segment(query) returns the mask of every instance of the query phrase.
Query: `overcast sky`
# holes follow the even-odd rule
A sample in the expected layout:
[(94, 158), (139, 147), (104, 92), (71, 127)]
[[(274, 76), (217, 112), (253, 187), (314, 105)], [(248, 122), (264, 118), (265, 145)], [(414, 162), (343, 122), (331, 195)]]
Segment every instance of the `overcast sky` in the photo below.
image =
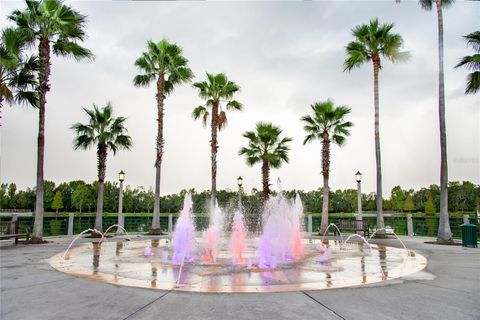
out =
[[(236, 99), (244, 103), (244, 112), (228, 112), (229, 125), (219, 136), (217, 189), (236, 189), (236, 178), (243, 175), (245, 190), (261, 189), (260, 166), (248, 167), (237, 152), (248, 143), (241, 133), (253, 129), (257, 121), (270, 121), (284, 129), (284, 135), (292, 137), (290, 163), (270, 172), (272, 183), (280, 176), (285, 189), (314, 190), (322, 185), (319, 141), (303, 147), (304, 132), (299, 118), (310, 112), (310, 104), (332, 98), (337, 104), (348, 105), (352, 110), (349, 120), (355, 124), (344, 148), (332, 147), (330, 186), (334, 189), (355, 188), (354, 174), (358, 169), (364, 174), (362, 192), (375, 191), (373, 76), (371, 63), (349, 73), (344, 73), (345, 45), (352, 40), (351, 29), (376, 17), (382, 22), (394, 22), (393, 31), (404, 37), (404, 49), (412, 52), (410, 62), (395, 64), (385, 61), (380, 74), (380, 120), (384, 195), (388, 197), (394, 185), (415, 189), (439, 182), (439, 166), (437, 17), (436, 12), (422, 10), (416, 1), (384, 1), (266, 2), (191, 2), (67, 1), (76, 9), (88, 17), (86, 46), (95, 53), (95, 61), (90, 63), (54, 57), (52, 61), (51, 90), (47, 96), (46, 118), (45, 179), (60, 182), (79, 179), (90, 182), (96, 179), (96, 150), (74, 151), (72, 147), (73, 133), (69, 128), (73, 123), (86, 120), (82, 108), (112, 102), (116, 115), (128, 117), (127, 125), (135, 146), (131, 151), (108, 155), (106, 179), (116, 181), (120, 170), (125, 170), (127, 185), (149, 187), (154, 185), (154, 172), (156, 121), (155, 88), (134, 88), (131, 81), (137, 73), (133, 63), (145, 49), (147, 38), (157, 41), (165, 37), (181, 46), (197, 81), (205, 80), (205, 72), (223, 72), (242, 87)], [(480, 2), (457, 2), (444, 12), (445, 68), (449, 180), (468, 180), (479, 184), (480, 120), (480, 94), (464, 96), (466, 70), (453, 68), (461, 57), (473, 53), (461, 37), (479, 28)], [(210, 130), (190, 118), (193, 108), (203, 103), (191, 85), (183, 85), (165, 100), (165, 153), (162, 168), (161, 194), (175, 193), (185, 188), (208, 189), (210, 185)], [(4, 107), (1, 131), (1, 182), (15, 182), (19, 188), (34, 186), (36, 174), (36, 141), (38, 126), (38, 112), (28, 107)], [(1, 1), (1, 25), (11, 24), (4, 19), (13, 9), (25, 7), (23, 2)]]

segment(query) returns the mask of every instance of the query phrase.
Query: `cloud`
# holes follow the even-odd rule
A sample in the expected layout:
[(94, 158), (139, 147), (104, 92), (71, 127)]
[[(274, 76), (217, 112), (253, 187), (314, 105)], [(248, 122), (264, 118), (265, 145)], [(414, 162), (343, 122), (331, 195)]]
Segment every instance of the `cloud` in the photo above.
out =
[[(111, 101), (117, 115), (128, 116), (127, 124), (134, 143), (133, 151), (108, 156), (107, 179), (116, 181), (118, 170), (127, 171), (127, 184), (149, 186), (154, 184), (154, 147), (156, 128), (155, 88), (133, 88), (132, 80), (137, 71), (132, 63), (145, 49), (147, 39), (160, 40), (163, 36), (181, 45), (198, 82), (205, 78), (205, 72), (224, 72), (243, 88), (237, 99), (244, 103), (245, 111), (229, 113), (229, 126), (220, 135), (218, 187), (235, 189), (237, 175), (243, 175), (246, 190), (261, 187), (260, 167), (247, 167), (237, 153), (246, 142), (241, 134), (261, 120), (270, 121), (282, 127), (285, 135), (293, 137), (290, 163), (272, 172), (272, 181), (281, 176), (285, 187), (308, 190), (321, 186), (319, 142), (302, 147), (304, 134), (299, 118), (309, 112), (310, 103), (331, 98), (352, 108), (351, 120), (356, 124), (345, 147), (332, 149), (331, 188), (355, 188), (354, 173), (359, 170), (365, 173), (363, 191), (375, 191), (375, 163), (373, 137), (373, 67), (368, 64), (348, 73), (343, 72), (344, 47), (352, 38), (350, 29), (377, 16), (383, 22), (395, 22), (394, 30), (405, 39), (404, 48), (413, 54), (410, 62), (395, 64), (386, 61), (380, 74), (381, 134), (385, 195), (396, 185), (416, 188), (439, 182), (439, 156), (437, 97), (438, 91), (436, 21), (435, 12), (422, 11), (416, 2), (312, 2), (87, 2), (71, 1), (70, 4), (88, 17), (88, 39), (84, 44), (97, 55), (91, 64), (54, 57), (52, 67), (52, 89), (48, 96), (47, 115), (45, 177), (56, 182), (77, 179), (89, 181), (96, 179), (95, 151), (73, 151), (72, 144), (73, 134), (69, 128), (74, 122), (85, 121), (82, 108)], [(479, 7), (478, 3), (459, 2), (445, 11), (445, 70), (450, 179), (478, 181), (478, 164), (457, 159), (473, 159), (479, 155), (479, 97), (462, 95), (466, 72), (452, 68), (461, 56), (470, 53), (461, 36), (478, 28), (475, 12)], [(191, 119), (191, 110), (203, 102), (191, 86), (183, 85), (167, 98), (165, 124), (166, 151), (162, 168), (162, 194), (173, 193), (185, 188), (208, 189), (210, 184), (209, 130)], [(14, 181), (22, 188), (35, 184), (37, 114), (34, 110), (16, 106), (3, 109), (1, 182)], [(2, 26), (7, 12), (24, 5), (20, 2), (2, 2)]]

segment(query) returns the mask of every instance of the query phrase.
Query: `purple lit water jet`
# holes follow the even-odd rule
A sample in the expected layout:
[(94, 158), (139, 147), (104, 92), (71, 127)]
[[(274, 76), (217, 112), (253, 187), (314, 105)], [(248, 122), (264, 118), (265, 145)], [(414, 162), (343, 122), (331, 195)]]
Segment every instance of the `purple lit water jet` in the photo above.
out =
[(190, 193), (185, 195), (183, 208), (178, 219), (176, 223), (172, 241), (173, 245), (173, 251), (172, 264), (182, 264), (186, 260), (188, 261), (193, 259), (192, 253), (195, 233), (194, 223), (192, 217), (192, 208), (193, 204), (192, 199)]

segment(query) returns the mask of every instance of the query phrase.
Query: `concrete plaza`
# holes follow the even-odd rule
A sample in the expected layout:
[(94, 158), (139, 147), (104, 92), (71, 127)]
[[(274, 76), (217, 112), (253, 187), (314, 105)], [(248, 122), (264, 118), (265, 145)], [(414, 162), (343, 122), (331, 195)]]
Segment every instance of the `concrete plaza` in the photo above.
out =
[[(427, 268), (410, 276), (361, 287), (315, 291), (281, 293), (237, 294), (188, 293), (173, 291), (164, 291), (118, 286), (71, 276), (57, 271), (50, 266), (47, 260), (55, 254), (65, 250), (72, 237), (48, 239), (49, 243), (40, 245), (17, 245), (2, 243), (0, 250), (1, 291), (0, 302), (0, 320), (15, 319), (353, 319), (480, 319), (480, 249), (457, 246), (444, 246), (424, 243), (434, 239), (401, 237), (407, 247), (425, 256), (428, 260)], [(385, 239), (378, 243), (399, 247), (397, 239)], [(86, 243), (92, 239), (81, 239)]]

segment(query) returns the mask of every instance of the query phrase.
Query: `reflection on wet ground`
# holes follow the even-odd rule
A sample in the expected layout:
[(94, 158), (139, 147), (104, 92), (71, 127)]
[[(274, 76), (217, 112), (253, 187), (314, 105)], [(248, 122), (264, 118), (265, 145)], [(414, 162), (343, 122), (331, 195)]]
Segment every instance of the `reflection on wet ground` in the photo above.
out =
[[(349, 243), (341, 247), (339, 242), (333, 241), (328, 242), (331, 253), (330, 260), (326, 263), (318, 263), (320, 240), (310, 239), (304, 241), (304, 258), (279, 263), (275, 269), (262, 269), (257, 266), (255, 256), (256, 240), (249, 240), (243, 264), (232, 264), (230, 254), (227, 249), (220, 251), (218, 259), (215, 263), (206, 263), (201, 261), (201, 252), (195, 252), (199, 262), (187, 263), (182, 267), (170, 264), (171, 255), (170, 242), (165, 239), (146, 240), (125, 242), (121, 241), (98, 244), (92, 243), (71, 250), (65, 260), (60, 253), (51, 258), (49, 262), (57, 270), (77, 276), (119, 285), (168, 290), (207, 292), (271, 292), (327, 289), (361, 285), (388, 280), (408, 275), (423, 269), (428, 261), (418, 253), (411, 257), (406, 250), (380, 245), (372, 245), (372, 250), (361, 243)], [(143, 255), (145, 247), (150, 247), (153, 254), (150, 258)], [(179, 286), (175, 287), (178, 280)]]

